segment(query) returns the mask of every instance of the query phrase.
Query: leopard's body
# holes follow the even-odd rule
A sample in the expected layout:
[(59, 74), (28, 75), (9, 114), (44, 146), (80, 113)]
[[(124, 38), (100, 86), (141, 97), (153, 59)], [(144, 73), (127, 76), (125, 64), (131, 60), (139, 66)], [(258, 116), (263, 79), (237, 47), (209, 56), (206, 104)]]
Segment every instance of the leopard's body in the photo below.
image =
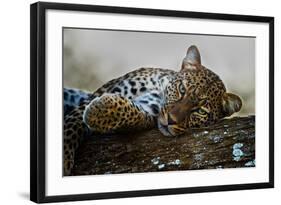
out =
[[(108, 82), (91, 94), (77, 90), (71, 102), (67, 98), (65, 104), (71, 105), (71, 109), (65, 109), (64, 136), (64, 174), (69, 175), (74, 164), (74, 159), (75, 151), (83, 137), (90, 133), (109, 134), (148, 129), (158, 127), (162, 134), (166, 136), (178, 136), (190, 130), (189, 128), (209, 125), (224, 117), (228, 116), (240, 110), (242, 103), (239, 97), (231, 93), (227, 93), (224, 85), (220, 78), (213, 72), (201, 65), (201, 60), (199, 52), (195, 46), (191, 46), (188, 50), (180, 71), (176, 71), (158, 68), (140, 68)], [(65, 88), (65, 92), (70, 91)]]
[(68, 88), (64, 88), (64, 117), (66, 117), (72, 110), (78, 106), (84, 101), (90, 98), (91, 94), (90, 92), (84, 91), (78, 89)]

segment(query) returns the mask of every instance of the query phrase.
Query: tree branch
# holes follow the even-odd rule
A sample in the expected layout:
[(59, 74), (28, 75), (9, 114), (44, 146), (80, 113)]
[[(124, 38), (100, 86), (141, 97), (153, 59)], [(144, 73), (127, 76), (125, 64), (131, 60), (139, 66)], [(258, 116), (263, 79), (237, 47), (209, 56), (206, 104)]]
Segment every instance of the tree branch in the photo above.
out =
[(210, 169), (217, 168), (251, 167), (255, 165), (255, 116), (249, 116), (247, 117), (236, 117), (229, 119), (225, 119), (214, 125), (205, 128), (193, 129), (192, 133), (173, 138), (164, 136), (156, 129), (140, 132), (142, 133), (132, 133), (124, 135), (104, 136), (93, 136), (82, 143), (77, 151), (73, 175), (107, 174), (114, 173), (127, 173), (178, 170)]

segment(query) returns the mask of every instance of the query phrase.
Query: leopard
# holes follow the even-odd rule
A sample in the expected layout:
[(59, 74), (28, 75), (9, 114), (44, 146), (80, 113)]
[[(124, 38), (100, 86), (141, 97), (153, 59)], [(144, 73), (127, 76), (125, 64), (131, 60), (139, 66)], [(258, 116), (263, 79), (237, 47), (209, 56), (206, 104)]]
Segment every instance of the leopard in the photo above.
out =
[(79, 89), (71, 88), (64, 87), (66, 88), (63, 89), (64, 109), (64, 117), (65, 117), (76, 107), (85, 100), (89, 98), (91, 94), (92, 93), (84, 90)]
[(223, 82), (218, 75), (201, 64), (201, 56), (199, 50), (196, 45), (191, 45), (188, 49), (182, 61), (181, 67), (178, 71), (169, 69), (150, 67), (143, 67), (132, 71), (122, 76), (109, 81), (92, 93), (78, 90), (70, 90), (65, 88), (64, 96), (65, 106), (69, 106), (64, 111), (64, 121), (63, 174), (66, 176), (71, 175), (74, 166), (75, 152), (85, 137), (95, 134), (104, 135), (133, 132), (137, 132), (154, 128), (157, 128), (163, 136), (170, 137), (179, 137), (183, 134), (193, 132), (191, 129), (211, 125), (224, 118), (232, 115), (240, 110), (242, 106), (242, 99), (238, 95), (228, 92)]

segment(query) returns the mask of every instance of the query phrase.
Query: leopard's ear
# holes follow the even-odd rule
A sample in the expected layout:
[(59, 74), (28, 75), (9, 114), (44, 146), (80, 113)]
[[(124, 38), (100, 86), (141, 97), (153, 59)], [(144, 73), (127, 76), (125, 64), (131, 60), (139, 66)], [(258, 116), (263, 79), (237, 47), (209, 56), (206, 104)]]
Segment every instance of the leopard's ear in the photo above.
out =
[(225, 116), (225, 117), (230, 116), (234, 113), (240, 111), (240, 110), (242, 106), (242, 101), (240, 97), (234, 94), (230, 93), (224, 93), (222, 99), (222, 105)]
[(200, 69), (201, 67), (201, 58), (200, 53), (198, 49), (195, 45), (193, 45), (188, 48), (185, 58), (183, 60), (182, 64), (181, 71), (184, 71), (188, 69)]

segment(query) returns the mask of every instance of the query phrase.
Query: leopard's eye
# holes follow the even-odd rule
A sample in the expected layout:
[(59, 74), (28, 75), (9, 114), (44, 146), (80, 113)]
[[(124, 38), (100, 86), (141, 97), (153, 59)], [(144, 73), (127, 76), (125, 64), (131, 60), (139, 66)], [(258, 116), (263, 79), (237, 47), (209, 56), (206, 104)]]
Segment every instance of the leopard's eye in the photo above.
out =
[(180, 83), (178, 88), (180, 93), (183, 95), (184, 95), (186, 91), (184, 85), (181, 83)]
[(205, 116), (209, 113), (208, 110), (205, 109), (201, 107), (202, 108), (199, 108), (196, 112), (200, 115)]
[(198, 113), (202, 115), (204, 115), (208, 113), (204, 110), (200, 108), (199, 110), (198, 108)]

